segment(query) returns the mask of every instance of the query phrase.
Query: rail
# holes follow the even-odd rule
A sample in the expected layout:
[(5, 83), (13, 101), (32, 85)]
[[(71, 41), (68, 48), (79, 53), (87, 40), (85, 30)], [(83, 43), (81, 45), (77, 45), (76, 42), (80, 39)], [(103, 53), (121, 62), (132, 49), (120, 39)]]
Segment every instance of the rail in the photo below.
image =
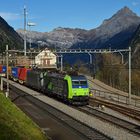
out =
[[(127, 95), (123, 95), (117, 94), (113, 92), (102, 91), (100, 90), (94, 89), (90, 89), (93, 94), (94, 99), (95, 98), (98, 97), (103, 98), (107, 100), (108, 100), (119, 103), (128, 104), (129, 104), (129, 99)], [(133, 97), (130, 105), (140, 108), (140, 99), (135, 98)]]
[(97, 116), (96, 117), (101, 119), (103, 120), (111, 123), (127, 130), (140, 136), (140, 130), (138, 129), (140, 126), (139, 124), (136, 124), (129, 121), (115, 116), (116, 115), (109, 114), (100, 110), (98, 110), (94, 108), (91, 106), (86, 105), (88, 106), (79, 107), (79, 111), (80, 110), (84, 112), (93, 116)]

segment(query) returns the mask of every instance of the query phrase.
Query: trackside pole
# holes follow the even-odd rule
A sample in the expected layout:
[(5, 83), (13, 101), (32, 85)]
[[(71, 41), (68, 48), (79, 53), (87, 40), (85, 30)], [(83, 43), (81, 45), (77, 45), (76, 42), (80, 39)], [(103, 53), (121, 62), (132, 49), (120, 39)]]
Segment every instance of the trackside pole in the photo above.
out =
[(61, 71), (63, 71), (63, 55), (61, 55), (60, 59), (61, 57)]
[(26, 6), (24, 6), (24, 56), (26, 56), (26, 48), (27, 50), (26, 41)]
[(129, 99), (129, 104), (131, 104), (131, 47), (129, 47), (129, 95), (128, 93)]
[(1, 91), (3, 91), (3, 78), (1, 76)]
[(6, 97), (10, 96), (9, 95), (9, 72), (8, 68), (9, 64), (8, 61), (9, 63), (9, 58), (8, 54), (9, 56), (8, 49), (8, 45), (6, 45), (6, 65), (7, 79), (7, 86)]

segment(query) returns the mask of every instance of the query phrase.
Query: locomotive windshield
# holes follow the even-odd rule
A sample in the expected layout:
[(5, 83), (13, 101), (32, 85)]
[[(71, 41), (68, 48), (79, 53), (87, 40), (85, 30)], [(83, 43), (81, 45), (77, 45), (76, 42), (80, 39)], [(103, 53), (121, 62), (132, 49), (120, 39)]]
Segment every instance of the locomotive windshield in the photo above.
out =
[(77, 76), (73, 77), (75, 76), (71, 77), (72, 81), (72, 87), (75, 88), (87, 88), (88, 84), (87, 83), (87, 79), (83, 76), (79, 76), (75, 77)]
[(80, 85), (87, 85), (87, 81), (80, 81)]
[(87, 81), (85, 80), (86, 81), (82, 80), (72, 80), (72, 85), (82, 86), (83, 85), (87, 85)]

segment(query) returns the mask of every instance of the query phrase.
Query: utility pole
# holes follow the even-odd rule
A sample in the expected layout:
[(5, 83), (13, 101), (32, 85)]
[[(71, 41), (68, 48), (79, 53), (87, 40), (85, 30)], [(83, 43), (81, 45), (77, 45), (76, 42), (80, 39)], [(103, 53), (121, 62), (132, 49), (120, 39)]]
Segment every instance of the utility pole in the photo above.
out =
[(6, 45), (6, 65), (7, 79), (7, 86), (6, 97), (10, 96), (9, 95), (9, 73), (8, 69), (9, 65), (9, 58), (8, 45)]
[(131, 47), (129, 47), (129, 104), (131, 104)]
[(26, 47), (27, 49), (26, 44), (26, 6), (24, 6), (24, 56), (26, 56)]
[(88, 53), (90, 57), (90, 75), (92, 72), (92, 54)]
[(61, 57), (61, 71), (63, 71), (63, 55), (61, 55), (60, 59)]

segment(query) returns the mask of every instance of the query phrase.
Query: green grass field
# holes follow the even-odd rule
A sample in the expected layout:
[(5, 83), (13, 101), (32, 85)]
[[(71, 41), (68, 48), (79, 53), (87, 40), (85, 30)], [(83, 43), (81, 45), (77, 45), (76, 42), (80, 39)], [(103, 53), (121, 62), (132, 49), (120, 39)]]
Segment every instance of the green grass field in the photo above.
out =
[(47, 139), (43, 134), (38, 126), (30, 119), (19, 109), (7, 98), (2, 94), (0, 92), (0, 140), (47, 140)]

